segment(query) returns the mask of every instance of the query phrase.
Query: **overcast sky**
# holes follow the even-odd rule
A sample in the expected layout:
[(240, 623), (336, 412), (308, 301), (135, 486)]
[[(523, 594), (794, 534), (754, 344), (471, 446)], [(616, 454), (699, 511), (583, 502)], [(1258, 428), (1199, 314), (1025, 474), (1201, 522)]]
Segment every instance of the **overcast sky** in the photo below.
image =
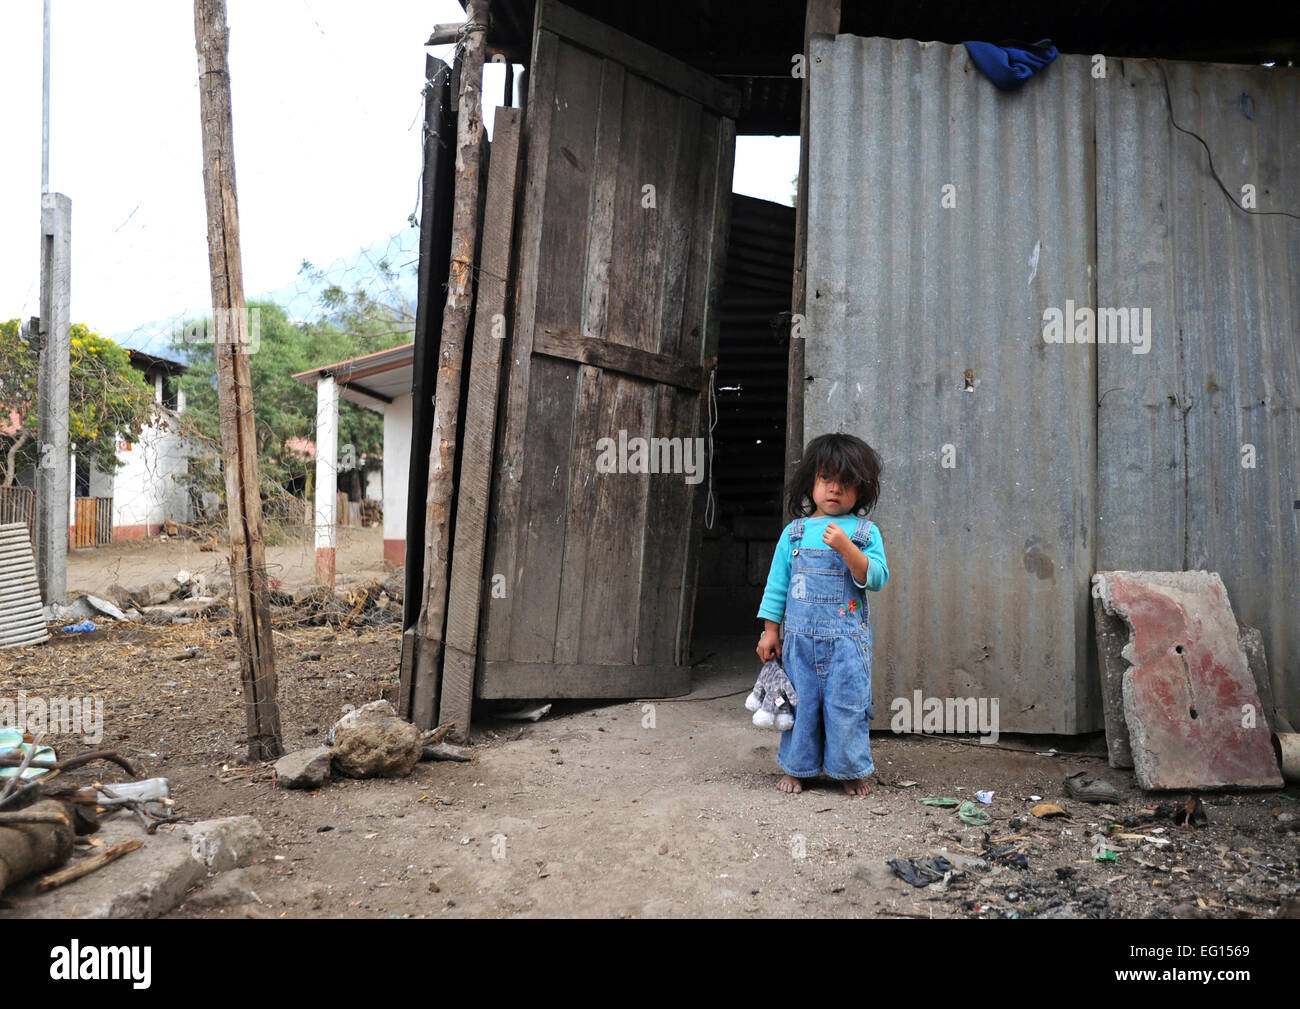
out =
[[(456, 0), (228, 0), (235, 150), (245, 286), (250, 296), (293, 282), (304, 257), (323, 267), (406, 227), (417, 200), (424, 53), (451, 59), (451, 47), (423, 48), (432, 24), (464, 19)], [(207, 311), (210, 303), (193, 6), (185, 0), (53, 0), (50, 186), (72, 200), (72, 318), (108, 335), (127, 331), (150, 320)], [(3, 0), (0, 9), (0, 280), (0, 319), (33, 316), (39, 312), (39, 250), (42, 0)], [(788, 203), (797, 164), (797, 139), (742, 138), (738, 147), (736, 191)], [(494, 103), (500, 99), (502, 68), (489, 68), (484, 93)]]

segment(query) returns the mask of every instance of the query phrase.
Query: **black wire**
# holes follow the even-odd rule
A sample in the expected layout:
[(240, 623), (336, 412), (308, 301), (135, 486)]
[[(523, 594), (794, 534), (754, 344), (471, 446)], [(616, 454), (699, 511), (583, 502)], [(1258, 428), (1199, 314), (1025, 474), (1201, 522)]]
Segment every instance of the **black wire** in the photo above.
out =
[(1153, 60), (1161, 74), (1165, 92), (1167, 111), (1171, 123), (1175, 129), (1196, 139), (1206, 151), (1210, 171), (1220, 189), (1233, 207), (1245, 214), (1265, 216), (1285, 216), (1300, 220), (1300, 215), (1286, 211), (1267, 211), (1243, 207), (1228, 189), (1219, 175), (1213, 163), (1212, 153), (1206, 141), (1198, 134), (1179, 125), (1176, 121), (1173, 114), (1171, 93), (1165, 69), (1159, 60)]

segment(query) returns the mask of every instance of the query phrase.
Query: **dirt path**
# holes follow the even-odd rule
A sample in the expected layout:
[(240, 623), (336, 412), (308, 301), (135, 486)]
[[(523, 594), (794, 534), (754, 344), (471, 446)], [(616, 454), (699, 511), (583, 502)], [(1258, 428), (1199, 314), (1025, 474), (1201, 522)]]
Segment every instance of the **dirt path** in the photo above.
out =
[[(1095, 862), (1092, 850), (1104, 808), (1080, 805), (1062, 797), (1062, 778), (1078, 768), (1104, 773), (1122, 789), (1127, 813), (1145, 801), (1128, 773), (1105, 770), (1104, 759), (1034, 755), (1050, 746), (1102, 753), (1101, 739), (1001, 739), (1022, 752), (890, 734), (879, 722), (872, 747), (878, 770), (871, 797), (851, 799), (827, 784), (793, 797), (775, 791), (777, 733), (754, 729), (741, 705), (754, 675), (750, 638), (711, 645), (717, 654), (696, 668), (694, 700), (562, 706), (536, 725), (489, 719), (476, 722), (474, 763), (425, 763), (399, 781), (336, 781), (316, 793), (276, 789), (269, 765), (241, 765), (243, 715), (231, 647), (219, 624), (169, 628), (119, 627), (92, 636), (72, 635), (4, 657), (6, 689), (105, 697), (105, 744), (122, 746), (172, 782), (180, 810), (201, 817), (254, 814), (275, 841), (267, 861), (199, 888), (173, 916), (688, 916), (1087, 916), (1274, 916), (1296, 894), (1300, 839), (1272, 828), (1297, 810), (1296, 792), (1205, 796), (1211, 826), (1197, 830), (1166, 823), (1129, 831), (1138, 840), (1111, 838), (1118, 862)], [(345, 703), (357, 705), (396, 690), (399, 639), (395, 630), (342, 631), (311, 627), (276, 632), (286, 746), (317, 746)], [(896, 857), (978, 854), (985, 833), (1018, 838), (1030, 868), (969, 869), (945, 891), (905, 885), (884, 864)], [(990, 827), (967, 827), (949, 810), (923, 806), (922, 796), (969, 797), (980, 788), (995, 789)], [(1070, 818), (1038, 821), (1027, 813), (1035, 793), (1062, 804)], [(198, 657), (181, 659), (185, 645), (198, 645)]]
[[(83, 593), (102, 595), (115, 582), (131, 588), (170, 578), (183, 569), (228, 582), (229, 550), (223, 545), (213, 552), (200, 551), (201, 539), (178, 537), (163, 540), (156, 537), (147, 540), (116, 542), (104, 547), (69, 550), (67, 581), (69, 599)], [(339, 527), (336, 561), (340, 588), (387, 575), (383, 560), (383, 535), (379, 528)], [(284, 542), (266, 549), (268, 576), (287, 592), (296, 592), (314, 585), (315, 549), (310, 533), (290, 535)]]

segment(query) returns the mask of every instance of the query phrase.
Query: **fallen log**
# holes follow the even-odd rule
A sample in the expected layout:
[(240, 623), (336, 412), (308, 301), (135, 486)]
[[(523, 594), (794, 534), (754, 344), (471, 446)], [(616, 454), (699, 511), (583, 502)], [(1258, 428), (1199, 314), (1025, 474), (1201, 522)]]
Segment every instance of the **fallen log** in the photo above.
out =
[(39, 872), (63, 864), (71, 857), (73, 842), (73, 827), (72, 820), (63, 804), (56, 800), (42, 800), (12, 816), (27, 816), (27, 823), (0, 824), (0, 894), (13, 883)]

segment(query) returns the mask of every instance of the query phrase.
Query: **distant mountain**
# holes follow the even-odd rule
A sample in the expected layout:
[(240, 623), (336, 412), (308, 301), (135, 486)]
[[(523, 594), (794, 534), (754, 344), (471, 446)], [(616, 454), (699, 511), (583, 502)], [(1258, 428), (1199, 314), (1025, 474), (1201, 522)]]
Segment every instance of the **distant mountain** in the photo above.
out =
[[(337, 286), (348, 292), (361, 289), (374, 299), (388, 301), (397, 299), (408, 304), (413, 315), (417, 298), (419, 230), (410, 226), (359, 250), (351, 256), (340, 257), (324, 268), (306, 262), (296, 278), (273, 290), (248, 295), (249, 300), (268, 300), (284, 306), (291, 319), (314, 320), (325, 314), (320, 298), (329, 287)], [(186, 322), (210, 315), (210, 304), (178, 312), (171, 317), (157, 319), (118, 333), (112, 337), (119, 345), (153, 355), (183, 360), (185, 355), (172, 347), (172, 334), (181, 330)], [(390, 280), (385, 276), (389, 270), (395, 275)]]

